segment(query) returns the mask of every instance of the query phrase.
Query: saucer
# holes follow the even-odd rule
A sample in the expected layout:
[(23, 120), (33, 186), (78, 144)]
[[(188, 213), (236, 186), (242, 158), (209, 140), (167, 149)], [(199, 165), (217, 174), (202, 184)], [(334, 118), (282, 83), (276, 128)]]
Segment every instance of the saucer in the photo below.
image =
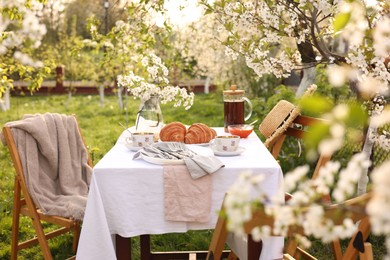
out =
[(137, 151), (143, 148), (144, 147), (134, 146), (132, 142), (131, 143), (127, 143), (126, 141), (125, 145), (129, 150), (133, 151)]
[(234, 156), (239, 155), (246, 150), (245, 149), (245, 148), (240, 146), (240, 147), (236, 148), (238, 149), (234, 151), (217, 151), (213, 149), (212, 149), (214, 153), (214, 155), (219, 156)]
[(151, 157), (146, 155), (141, 152), (141, 158), (145, 160), (145, 161), (153, 164), (162, 165), (178, 165), (185, 164), (184, 160), (182, 159), (169, 159), (157, 158)]
[(201, 146), (205, 147), (209, 146), (209, 142), (205, 142), (207, 143), (201, 143), (187, 144), (185, 145), (189, 145), (192, 146), (190, 145), (197, 146)]

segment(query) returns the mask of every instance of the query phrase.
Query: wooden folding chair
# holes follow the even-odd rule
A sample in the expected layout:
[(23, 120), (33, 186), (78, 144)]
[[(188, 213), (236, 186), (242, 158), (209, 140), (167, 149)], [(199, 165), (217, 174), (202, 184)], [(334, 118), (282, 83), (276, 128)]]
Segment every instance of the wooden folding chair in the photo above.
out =
[[(18, 251), (39, 244), (42, 250), (43, 256), (45, 260), (53, 259), (48, 243), (48, 239), (64, 234), (68, 232), (73, 232), (73, 243), (72, 250), (76, 253), (80, 232), (80, 222), (72, 219), (59, 216), (44, 215), (40, 209), (35, 204), (28, 190), (24, 173), (18, 150), (10, 127), (3, 127), (3, 133), (6, 144), (9, 149), (16, 173), (14, 183), (14, 196), (13, 219), (12, 229), (11, 252), (11, 259), (16, 260), (17, 258)], [(19, 229), (20, 215), (26, 216), (30, 217), (36, 233), (36, 237), (19, 243)], [(41, 222), (47, 222), (61, 227), (51, 232), (45, 233)], [(88, 163), (92, 168), (92, 161), (88, 155)], [(78, 132), (81, 136), (80, 128)]]
[[(345, 218), (350, 218), (355, 223), (360, 221), (360, 226), (366, 226), (369, 217), (366, 214), (365, 207), (372, 196), (372, 193), (367, 193), (339, 204), (331, 204), (325, 208), (325, 217), (333, 221), (334, 224), (338, 225), (342, 224)], [(248, 233), (255, 227), (265, 225), (273, 227), (274, 221), (273, 217), (266, 214), (263, 209), (256, 209), (253, 213), (251, 220), (244, 225), (245, 232)], [(291, 238), (285, 247), (284, 252), (283, 259), (317, 259), (298, 247), (297, 242)], [(363, 241), (362, 246), (364, 249), (359, 256), (361, 260), (372, 260), (373, 256), (371, 244)], [(298, 234), (304, 235), (302, 226), (294, 225), (296, 226), (290, 226), (287, 235), (288, 238)], [(357, 256), (347, 252), (353, 252), (347, 249), (346, 253), (339, 259), (346, 260), (356, 259)], [(356, 241), (356, 236), (362, 236), (360, 235), (355, 235), (351, 241)], [(305, 210), (303, 207), (299, 210)]]
[[(359, 254), (361, 259), (370, 259), (370, 251), (372, 255), (371, 244), (366, 242), (371, 231), (370, 225), (367, 217), (364, 217), (359, 223), (358, 230), (349, 242), (347, 249), (343, 253), (340, 244), (339, 240), (333, 241), (331, 244), (334, 257), (335, 260), (340, 260), (357, 259)], [(294, 121), (294, 125), (290, 126), (283, 135), (278, 138), (270, 148), (272, 154), (276, 159), (279, 154), (286, 136), (292, 136), (298, 138), (303, 138), (306, 132), (305, 128), (318, 123), (324, 122), (324, 120), (300, 115)], [(304, 259), (316, 259), (316, 258), (307, 253), (296, 244), (289, 243), (288, 247), (290, 250), (297, 249), (294, 252), (290, 251), (290, 255), (295, 255), (298, 259), (300, 256)], [(316, 179), (320, 168), (330, 160), (332, 156), (325, 156), (321, 155), (318, 160), (316, 167), (313, 174), (312, 179)], [(331, 200), (329, 194), (322, 199), (331, 203)], [(286, 199), (288, 199), (290, 195), (286, 194)]]
[[(348, 260), (355, 259), (359, 256), (360, 260), (373, 260), (372, 245), (366, 241), (370, 232), (369, 219), (365, 212), (365, 206), (373, 194), (367, 193), (339, 204), (332, 204), (326, 207), (325, 216), (333, 221), (335, 224), (340, 225), (346, 217), (351, 218), (354, 223), (359, 222), (358, 230), (351, 239), (347, 248), (344, 253), (339, 256), (334, 255), (334, 259)], [(300, 247), (295, 239), (288, 239), (297, 234), (304, 235), (302, 226), (290, 226), (287, 234), (287, 242), (284, 248), (283, 259), (289, 260), (304, 259), (316, 260), (318, 259)], [(217, 223), (212, 240), (209, 251), (206, 259), (210, 260), (215, 259), (222, 259), (220, 253), (224, 246), (228, 233), (226, 227), (226, 218), (221, 218)], [(244, 225), (244, 232), (249, 235), (252, 229), (258, 226), (268, 226), (273, 228), (274, 221), (273, 217), (266, 214), (263, 209), (256, 209), (253, 213), (251, 220)], [(232, 251), (226, 259), (231, 260), (237, 259), (237, 257)], [(249, 260), (259, 259), (259, 256), (248, 256)]]
[[(279, 136), (272, 143), (269, 148), (270, 151), (274, 158), (277, 159), (280, 153), (283, 144), (287, 136), (290, 136), (297, 139), (302, 139), (312, 125), (324, 122), (324, 120), (317, 118), (300, 115), (295, 118), (290, 126)], [(220, 216), (218, 219), (209, 248), (208, 257), (207, 259), (220, 259), (221, 255), (220, 252), (224, 247), (228, 234), (226, 227), (226, 221), (224, 217)], [(323, 166), (331, 159), (331, 156), (321, 155), (318, 159), (315, 169), (312, 176), (313, 179), (317, 177), (320, 169)], [(258, 247), (260, 249), (253, 253), (248, 251), (248, 259), (258, 259), (260, 255), (261, 249), (261, 243), (258, 243)], [(341, 252), (341, 248), (338, 241), (334, 241), (332, 244), (332, 248), (334, 252)], [(248, 240), (248, 246), (251, 244), (252, 249), (254, 242), (249, 235)], [(231, 251), (230, 258), (234, 259), (234, 252)], [(323, 199), (330, 202), (330, 196)], [(289, 194), (286, 194), (286, 200), (288, 200), (290, 196)]]
[[(335, 260), (344, 260), (355, 259), (359, 256), (362, 259), (372, 259), (372, 253), (371, 244), (366, 242), (371, 231), (369, 222), (367, 217), (362, 217), (358, 226), (358, 230), (354, 235), (350, 241), (347, 248), (343, 253), (338, 239), (330, 243)], [(282, 135), (279, 136), (272, 144), (269, 148), (275, 159), (277, 159), (279, 155), (284, 142), (287, 136), (290, 136), (298, 139), (302, 139), (311, 126), (318, 123), (324, 122), (324, 120), (316, 118), (300, 115), (293, 122)], [(226, 219), (223, 217), (219, 217), (213, 235), (210, 245), (207, 259), (220, 259), (220, 252), (224, 247), (228, 233), (226, 227)], [(296, 241), (290, 240), (285, 247), (287, 254), (285, 259), (303, 258), (304, 259), (317, 259), (301, 248), (299, 246)], [(326, 164), (331, 158), (331, 156), (320, 155), (313, 173), (312, 179), (315, 179), (318, 175), (320, 168)], [(250, 256), (248, 251), (248, 259), (258, 259), (259, 255), (256, 251), (255, 255)], [(324, 202), (331, 203), (330, 195), (323, 197)], [(235, 259), (234, 251), (230, 253), (229, 259)], [(290, 194), (285, 194), (286, 201), (290, 198)], [(248, 243), (254, 243), (249, 236)], [(261, 249), (261, 244), (259, 246)]]

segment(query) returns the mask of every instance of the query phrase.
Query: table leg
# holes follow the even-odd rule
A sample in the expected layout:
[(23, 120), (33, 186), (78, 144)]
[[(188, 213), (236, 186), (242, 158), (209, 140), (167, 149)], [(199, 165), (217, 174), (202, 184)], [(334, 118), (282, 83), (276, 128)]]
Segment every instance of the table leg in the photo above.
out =
[(255, 259), (259, 259), (261, 253), (262, 247), (262, 242), (256, 242), (253, 240), (251, 235), (248, 235), (248, 245), (247, 243), (248, 260)]
[(116, 254), (117, 260), (131, 260), (131, 238), (126, 238), (119, 235), (116, 235)]
[(141, 259), (144, 260), (151, 260), (151, 256), (150, 239), (150, 235), (141, 235), (140, 238), (141, 255)]

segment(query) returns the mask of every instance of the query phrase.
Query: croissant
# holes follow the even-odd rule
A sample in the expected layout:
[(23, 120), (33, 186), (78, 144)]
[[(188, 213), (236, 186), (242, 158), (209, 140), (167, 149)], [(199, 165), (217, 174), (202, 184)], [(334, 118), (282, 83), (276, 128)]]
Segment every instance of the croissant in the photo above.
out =
[(212, 129), (206, 125), (202, 123), (195, 123), (190, 126), (185, 136), (185, 141), (183, 141), (187, 144), (191, 144), (206, 143), (208, 142), (216, 136), (216, 132)]
[(180, 142), (184, 142), (186, 133), (186, 127), (183, 123), (179, 122), (171, 122), (164, 126), (160, 131), (160, 140), (163, 141)]

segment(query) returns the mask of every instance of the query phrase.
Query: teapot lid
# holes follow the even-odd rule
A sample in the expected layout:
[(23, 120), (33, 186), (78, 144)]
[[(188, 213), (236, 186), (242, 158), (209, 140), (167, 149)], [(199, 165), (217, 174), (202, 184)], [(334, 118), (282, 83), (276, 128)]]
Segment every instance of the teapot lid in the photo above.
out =
[(231, 85), (230, 90), (225, 90), (224, 89), (223, 94), (232, 95), (243, 95), (245, 92), (245, 90), (237, 89), (237, 85)]

